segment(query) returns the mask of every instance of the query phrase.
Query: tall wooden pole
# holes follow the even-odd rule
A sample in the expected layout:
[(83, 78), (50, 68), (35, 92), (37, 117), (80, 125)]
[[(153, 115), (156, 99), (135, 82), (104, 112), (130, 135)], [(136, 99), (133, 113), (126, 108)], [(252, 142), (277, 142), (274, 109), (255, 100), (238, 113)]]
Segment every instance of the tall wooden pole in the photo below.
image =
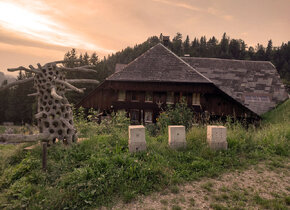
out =
[(47, 142), (42, 142), (42, 167), (43, 171), (46, 171), (47, 169)]

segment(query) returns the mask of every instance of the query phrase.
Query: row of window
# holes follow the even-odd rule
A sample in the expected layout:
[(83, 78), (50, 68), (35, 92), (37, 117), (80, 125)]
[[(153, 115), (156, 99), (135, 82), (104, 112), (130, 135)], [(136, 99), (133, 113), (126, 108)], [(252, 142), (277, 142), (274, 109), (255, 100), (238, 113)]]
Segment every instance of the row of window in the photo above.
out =
[[(141, 112), (140, 114), (138, 109), (131, 109), (129, 113), (130, 120), (134, 122), (139, 122), (139, 121), (143, 122), (143, 112), (144, 114), (144, 122), (147, 123), (152, 123), (153, 121), (153, 112), (149, 110), (141, 110)], [(139, 118), (139, 113), (141, 117), (141, 119), (139, 119)]]
[(270, 98), (268, 96), (264, 96), (250, 95), (246, 95), (245, 98), (246, 101), (253, 102), (270, 102)]
[[(192, 93), (192, 105), (200, 105), (200, 93)], [(167, 92), (166, 99), (166, 103), (169, 104), (174, 104), (174, 92)], [(124, 91), (120, 90), (119, 92), (118, 90), (118, 101), (125, 101), (126, 99), (126, 91)], [(153, 93), (151, 92), (146, 92), (145, 95), (145, 102), (152, 103), (153, 101)], [(139, 101), (138, 98), (138, 92), (131, 92), (131, 101), (135, 102)]]

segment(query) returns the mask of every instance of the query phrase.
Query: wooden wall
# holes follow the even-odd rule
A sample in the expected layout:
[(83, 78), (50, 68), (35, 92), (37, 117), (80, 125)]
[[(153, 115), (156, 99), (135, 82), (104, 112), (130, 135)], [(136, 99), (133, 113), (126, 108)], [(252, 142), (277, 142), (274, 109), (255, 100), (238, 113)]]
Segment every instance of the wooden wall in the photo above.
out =
[[(115, 111), (122, 109), (128, 111), (131, 109), (153, 110), (154, 116), (158, 116), (160, 110), (156, 102), (160, 99), (163, 103), (162, 107), (166, 108), (166, 96), (167, 92), (174, 92), (175, 104), (183, 96), (186, 96), (188, 105), (196, 112), (202, 112), (206, 111), (212, 115), (223, 116), (228, 115), (240, 117), (244, 117), (244, 116), (257, 118), (258, 116), (217, 88), (213, 84), (181, 83), (135, 82), (123, 82), (105, 81), (77, 105), (87, 108), (92, 108), (99, 109), (100, 111), (113, 109)], [(191, 106), (192, 93), (200, 93), (200, 107), (195, 106)], [(126, 90), (126, 101), (117, 101), (118, 94), (118, 90)], [(153, 92), (153, 103), (145, 102), (145, 91)], [(137, 91), (138, 95), (138, 102), (132, 102), (130, 95), (132, 91)]]

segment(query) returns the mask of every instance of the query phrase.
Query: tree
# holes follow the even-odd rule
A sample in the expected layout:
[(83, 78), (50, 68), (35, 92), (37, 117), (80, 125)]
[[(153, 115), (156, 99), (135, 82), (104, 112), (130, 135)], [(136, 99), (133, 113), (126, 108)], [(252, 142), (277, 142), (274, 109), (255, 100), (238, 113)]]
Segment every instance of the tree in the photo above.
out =
[(256, 59), (255, 58), (255, 51), (253, 47), (251, 46), (250, 46), (247, 53), (247, 59), (252, 60)]
[(176, 36), (173, 38), (172, 45), (172, 51), (179, 56), (183, 55), (182, 42), (182, 34), (178, 32), (177, 32)]
[(190, 42), (188, 34), (186, 38), (186, 39), (183, 44), (184, 54), (189, 54), (190, 52)]
[(265, 57), (267, 61), (268, 59), (268, 61), (272, 60), (273, 52), (273, 46), (271, 38), (268, 42), (268, 44), (266, 49), (266, 53), (265, 56), (267, 57)]
[(256, 47), (255, 59), (258, 60), (262, 61), (265, 60), (266, 60), (266, 54), (265, 49), (263, 45), (258, 43)]
[(86, 51), (83, 57), (83, 65), (89, 65), (90, 63), (89, 64), (90, 58), (87, 52)]
[(205, 35), (204, 37), (203, 35), (200, 39), (200, 45), (199, 52), (202, 57), (205, 57), (207, 53), (207, 43)]
[(199, 50), (200, 45), (199, 40), (195, 37), (191, 44), (190, 51), (190, 55), (196, 57), (200, 57)]
[(98, 62), (98, 57), (95, 51), (91, 56), (90, 60), (89, 61), (91, 65), (96, 65)]
[(223, 58), (229, 58), (229, 37), (227, 37), (226, 33), (224, 33), (221, 40), (220, 45), (220, 57)]
[(76, 50), (73, 48), (72, 50), (67, 52), (64, 57), (65, 65), (67, 67), (72, 68), (77, 66), (76, 60), (77, 60)]
[(240, 41), (240, 59), (246, 59), (247, 54), (246, 50), (247, 46), (243, 40), (242, 39), (238, 40)]
[(218, 41), (213, 35), (212, 39), (211, 37), (207, 43), (207, 57), (216, 57), (218, 53), (217, 49), (219, 48), (217, 48), (218, 42)]
[(240, 47), (241, 48), (239, 40), (233, 39), (231, 39), (229, 46), (229, 54), (231, 58), (238, 59), (240, 58), (241, 51)]

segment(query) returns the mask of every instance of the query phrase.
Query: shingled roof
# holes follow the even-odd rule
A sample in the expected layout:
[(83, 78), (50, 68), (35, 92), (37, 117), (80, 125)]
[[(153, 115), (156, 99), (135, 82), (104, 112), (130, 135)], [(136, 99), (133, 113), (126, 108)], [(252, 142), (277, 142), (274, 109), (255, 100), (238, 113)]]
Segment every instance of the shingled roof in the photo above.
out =
[(267, 61), (256, 61), (234, 60), (210, 58), (182, 57), (184, 58), (181, 58), (210, 80), (223, 91), (242, 104), (254, 112), (260, 115), (268, 111), (273, 108), (279, 103), (287, 99), (288, 95), (284, 86), (281, 81), (278, 73), (273, 64)]
[(162, 82), (173, 82), (206, 83), (212, 83), (210, 80), (201, 74), (193, 68), (187, 63), (168, 49), (163, 45), (159, 43), (147, 51), (136, 59), (130, 63), (124, 68), (118, 72), (116, 72), (107, 78), (106, 80), (111, 81), (123, 81)]
[(212, 83), (228, 95), (255, 113), (260, 115), (268, 111), (288, 98), (286, 90), (280, 79), (279, 75), (273, 64), (267, 61), (253, 61), (237, 60), (210, 58), (185, 57), (180, 58), (163, 45), (159, 43), (147, 51), (136, 59), (107, 78), (108, 81), (125, 81), (132, 82), (136, 81), (145, 82), (170, 82), (193, 83)]

